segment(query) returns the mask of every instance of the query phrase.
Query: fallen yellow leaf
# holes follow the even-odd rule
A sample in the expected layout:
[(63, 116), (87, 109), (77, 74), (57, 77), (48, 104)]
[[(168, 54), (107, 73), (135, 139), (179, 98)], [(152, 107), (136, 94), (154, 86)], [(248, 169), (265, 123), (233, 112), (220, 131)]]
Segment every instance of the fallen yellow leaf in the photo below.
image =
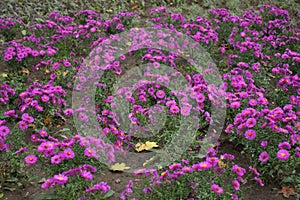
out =
[(5, 78), (6, 77), (9, 75), (5, 73), (2, 73), (1, 76)]
[(137, 143), (135, 147), (136, 147), (136, 151), (140, 152), (141, 151), (145, 150), (149, 150), (155, 147), (159, 147), (158, 146), (156, 142), (152, 142), (148, 141), (145, 143)]
[(112, 165), (108, 168), (111, 170), (114, 171), (123, 171), (131, 168), (125, 165), (127, 164), (123, 163), (116, 163)]

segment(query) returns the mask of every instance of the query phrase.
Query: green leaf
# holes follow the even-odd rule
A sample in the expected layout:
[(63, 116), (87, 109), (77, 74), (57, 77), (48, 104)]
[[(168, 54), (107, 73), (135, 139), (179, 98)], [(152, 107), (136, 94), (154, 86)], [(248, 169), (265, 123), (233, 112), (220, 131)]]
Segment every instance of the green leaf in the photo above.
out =
[(59, 196), (54, 194), (49, 194), (43, 193), (38, 195), (32, 200), (37, 200), (52, 199), (59, 199), (60, 197)]
[(40, 177), (36, 175), (31, 177), (28, 179), (28, 182), (30, 182), (37, 179), (38, 178)]
[(14, 182), (18, 181), (18, 178), (14, 177), (13, 177), (9, 179), (6, 179), (6, 182)]
[(7, 187), (3, 187), (4, 190), (15, 191), (16, 189), (17, 188)]
[(3, 193), (0, 193), (0, 198), (1, 198), (5, 195)]
[(105, 194), (103, 198), (106, 199), (112, 196), (115, 192), (116, 191), (111, 190), (109, 191)]

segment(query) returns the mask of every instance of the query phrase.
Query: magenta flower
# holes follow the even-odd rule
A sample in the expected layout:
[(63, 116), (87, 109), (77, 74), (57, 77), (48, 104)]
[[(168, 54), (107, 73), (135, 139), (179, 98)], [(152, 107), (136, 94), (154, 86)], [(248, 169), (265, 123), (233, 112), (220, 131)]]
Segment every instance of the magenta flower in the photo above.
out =
[(45, 95), (44, 94), (41, 98), (41, 101), (44, 102), (48, 102), (50, 100), (49, 96)]
[(259, 183), (262, 188), (264, 185), (264, 184), (260, 178), (256, 177), (254, 177), (254, 180), (258, 183)]
[(75, 156), (75, 154), (73, 150), (71, 149), (65, 149), (63, 153), (64, 153), (64, 157), (67, 159), (73, 159)]
[(216, 166), (219, 162), (219, 158), (215, 157), (209, 157), (205, 160), (208, 162), (213, 166)]
[(267, 162), (269, 158), (269, 154), (265, 151), (263, 152), (259, 155), (259, 160), (262, 162)]
[(199, 104), (200, 103), (204, 102), (205, 98), (205, 96), (201, 93), (200, 93), (196, 96), (196, 100)]
[(261, 147), (265, 148), (266, 146), (267, 148), (268, 142), (269, 141), (263, 141), (260, 143)]
[(241, 106), (240, 102), (236, 101), (237, 102), (232, 102), (230, 105), (231, 108), (236, 109), (240, 107)]
[(254, 140), (256, 138), (256, 134), (255, 130), (250, 129), (246, 131), (245, 134), (246, 139), (250, 140)]
[(95, 149), (91, 148), (86, 148), (84, 151), (84, 155), (88, 157), (93, 157), (97, 154), (96, 153)]
[[(39, 151), (37, 152), (45, 152), (54, 150), (54, 143), (50, 142), (44, 142), (39, 145), (37, 150)], [(35, 136), (37, 135), (33, 135), (31, 136)]]
[(179, 113), (179, 110), (178, 106), (174, 105), (173, 104), (170, 108), (170, 112), (173, 114), (175, 114)]
[(257, 176), (261, 175), (260, 174), (257, 170), (258, 169), (251, 167), (253, 166), (249, 166), (249, 170), (255, 174)]
[(41, 188), (46, 189), (47, 189), (53, 186), (54, 182), (55, 181), (51, 178), (52, 179), (45, 179), (43, 185), (42, 183)]
[(153, 62), (153, 67), (156, 69), (160, 67), (160, 63), (156, 62)]
[(62, 174), (57, 174), (59, 175), (54, 175), (54, 177), (53, 178), (55, 183), (60, 185), (64, 185), (68, 180), (68, 177)]
[(28, 126), (26, 122), (24, 121), (19, 121), (18, 124), (18, 128), (19, 126), (20, 130), (24, 130), (28, 128)]
[(26, 156), (25, 159), (24, 158), (26, 164), (31, 165), (35, 164), (37, 161), (37, 157), (33, 154)]
[(108, 192), (111, 188), (110, 187), (107, 183), (103, 182), (100, 182), (96, 184), (95, 185), (88, 189), (86, 189), (86, 193), (89, 193), (95, 191), (102, 191), (104, 193)]
[(42, 137), (46, 137), (48, 134), (48, 132), (46, 130), (42, 129), (39, 131), (40, 136)]
[(73, 110), (70, 108), (65, 110), (64, 111), (64, 115), (68, 116), (73, 114)]
[(243, 168), (237, 165), (234, 165), (232, 168), (232, 169), (237, 175), (242, 176), (246, 173), (246, 170)]
[(60, 63), (56, 62), (52, 64), (52, 68), (55, 70), (56, 70), (60, 67)]
[(171, 170), (177, 170), (182, 168), (182, 167), (180, 163), (175, 163), (169, 166), (170, 171)]
[(186, 106), (183, 106), (180, 110), (181, 115), (186, 116), (188, 116), (190, 113), (190, 107)]
[(250, 99), (249, 101), (249, 105), (253, 107), (257, 105), (257, 100), (253, 99)]
[(84, 170), (82, 171), (80, 172), (82, 173), (80, 173), (83, 178), (87, 180), (92, 180), (93, 178), (93, 177), (92, 173)]
[(255, 126), (256, 124), (257, 123), (255, 118), (249, 118), (246, 122), (246, 126), (249, 128), (251, 128)]
[(167, 100), (166, 105), (170, 107), (172, 106), (176, 106), (176, 101), (172, 100), (168, 101)]
[(191, 173), (193, 170), (193, 168), (186, 166), (185, 165), (182, 169), (183, 172), (186, 173)]
[(235, 190), (239, 190), (240, 188), (240, 184), (238, 180), (233, 180), (232, 183), (232, 185)]
[(165, 92), (163, 90), (159, 90), (156, 92), (156, 96), (161, 99), (165, 97)]
[(217, 194), (222, 194), (223, 193), (223, 189), (219, 186), (216, 184), (212, 184), (211, 189), (211, 190)]
[(290, 143), (289, 143), (285, 141), (286, 142), (283, 142), (278, 145), (279, 149), (290, 149), (291, 147)]
[(60, 156), (61, 155), (53, 155), (55, 156), (51, 157), (51, 164), (58, 164), (62, 162), (62, 160)]
[(287, 150), (283, 149), (282, 149), (278, 151), (277, 154), (277, 158), (284, 161), (288, 159), (290, 156), (289, 152)]
[(193, 170), (197, 170), (198, 171), (203, 170), (207, 170), (211, 168), (212, 166), (209, 162), (205, 161), (195, 164), (192, 166)]
[(27, 113), (24, 113), (22, 116), (22, 120), (28, 123), (33, 123), (34, 122), (34, 118)]
[(10, 131), (8, 127), (6, 126), (0, 126), (0, 137), (3, 136), (5, 137), (8, 133), (9, 134)]

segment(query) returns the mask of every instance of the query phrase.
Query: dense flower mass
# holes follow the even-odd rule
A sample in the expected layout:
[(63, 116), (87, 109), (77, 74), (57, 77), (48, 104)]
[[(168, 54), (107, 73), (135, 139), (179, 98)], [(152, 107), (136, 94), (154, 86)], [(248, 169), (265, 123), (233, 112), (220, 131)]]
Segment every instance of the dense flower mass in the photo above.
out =
[[(117, 162), (117, 154), (128, 155), (143, 140), (145, 152), (154, 148), (159, 152), (171, 143), (177, 147), (184, 144), (186, 140), (192, 138), (191, 147), (170, 164), (157, 170), (144, 168), (136, 171), (134, 175), (145, 177), (145, 185), (135, 184), (131, 179), (121, 194), (120, 199), (127, 199), (136, 194), (135, 187), (142, 186), (143, 198), (161, 199), (165, 196), (155, 196), (170, 190), (169, 199), (195, 199), (205, 193), (212, 199), (240, 199), (241, 188), (252, 174), (252, 180), (261, 186), (270, 181), (268, 177), (276, 177), (290, 180), (299, 179), (300, 135), (299, 109), (300, 103), (300, 87), (299, 68), (300, 62), (299, 35), (300, 14), (293, 16), (287, 11), (270, 4), (263, 4), (255, 9), (245, 10), (242, 16), (235, 16), (225, 8), (214, 8), (209, 11), (210, 17), (196, 16), (192, 19), (185, 18), (183, 14), (171, 12), (165, 7), (151, 9), (147, 24), (154, 31), (136, 27), (136, 22), (142, 18), (137, 12), (123, 11), (108, 17), (91, 10), (82, 10), (71, 16), (64, 15), (56, 11), (49, 14), (46, 20), (26, 25), (21, 18), (15, 19), (7, 17), (0, 18), (0, 29), (3, 39), (1, 59), (7, 68), (0, 76), (0, 150), (6, 164), (19, 159), (28, 167), (41, 164), (50, 178), (45, 178), (41, 186), (44, 190), (55, 186), (59, 191), (69, 187), (78, 192), (75, 196), (79, 199), (91, 199), (96, 196), (113, 194), (111, 187), (104, 181), (95, 183), (95, 176), (101, 174), (102, 167), (94, 163), (104, 162), (111, 164)], [(209, 128), (215, 123), (220, 123), (219, 114), (213, 113), (214, 108), (226, 108), (224, 135), (230, 137), (229, 141), (240, 144), (252, 165), (248, 167), (238, 165), (234, 155), (226, 153), (220, 154), (223, 143), (218, 141), (210, 144), (205, 136), (218, 134), (216, 130)], [(211, 68), (211, 63), (207, 66), (196, 66), (192, 50), (207, 51), (217, 68)], [(148, 148), (145, 136), (155, 132), (151, 138), (159, 144)], [(172, 159), (177, 152), (175, 147), (161, 161)], [(200, 156), (198, 150), (203, 150), (204, 146), (209, 150)], [(140, 165), (146, 168), (151, 159)], [(176, 132), (183, 130), (180, 140)], [(72, 93), (72, 106), (69, 98), (71, 89)], [(226, 103), (219, 103), (223, 96)], [(202, 65), (206, 65), (205, 60), (201, 58)], [(194, 119), (198, 124), (191, 124)], [(75, 198), (67, 195), (66, 199)], [(140, 63), (142, 67), (135, 69)], [(190, 132), (196, 132), (191, 137)]]

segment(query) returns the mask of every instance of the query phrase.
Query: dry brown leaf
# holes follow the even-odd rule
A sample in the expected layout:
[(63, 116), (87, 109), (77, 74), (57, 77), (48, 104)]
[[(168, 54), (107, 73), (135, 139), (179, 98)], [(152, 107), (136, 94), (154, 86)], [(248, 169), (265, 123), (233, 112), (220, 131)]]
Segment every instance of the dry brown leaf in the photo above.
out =
[(289, 196), (293, 196), (296, 195), (296, 188), (292, 187), (284, 186), (281, 187), (283, 188), (279, 191), (277, 192), (280, 194), (282, 194), (285, 198), (289, 198)]
[(24, 74), (28, 74), (26, 75), (30, 74), (30, 71), (28, 69), (24, 68), (22, 68), (21, 72)]

